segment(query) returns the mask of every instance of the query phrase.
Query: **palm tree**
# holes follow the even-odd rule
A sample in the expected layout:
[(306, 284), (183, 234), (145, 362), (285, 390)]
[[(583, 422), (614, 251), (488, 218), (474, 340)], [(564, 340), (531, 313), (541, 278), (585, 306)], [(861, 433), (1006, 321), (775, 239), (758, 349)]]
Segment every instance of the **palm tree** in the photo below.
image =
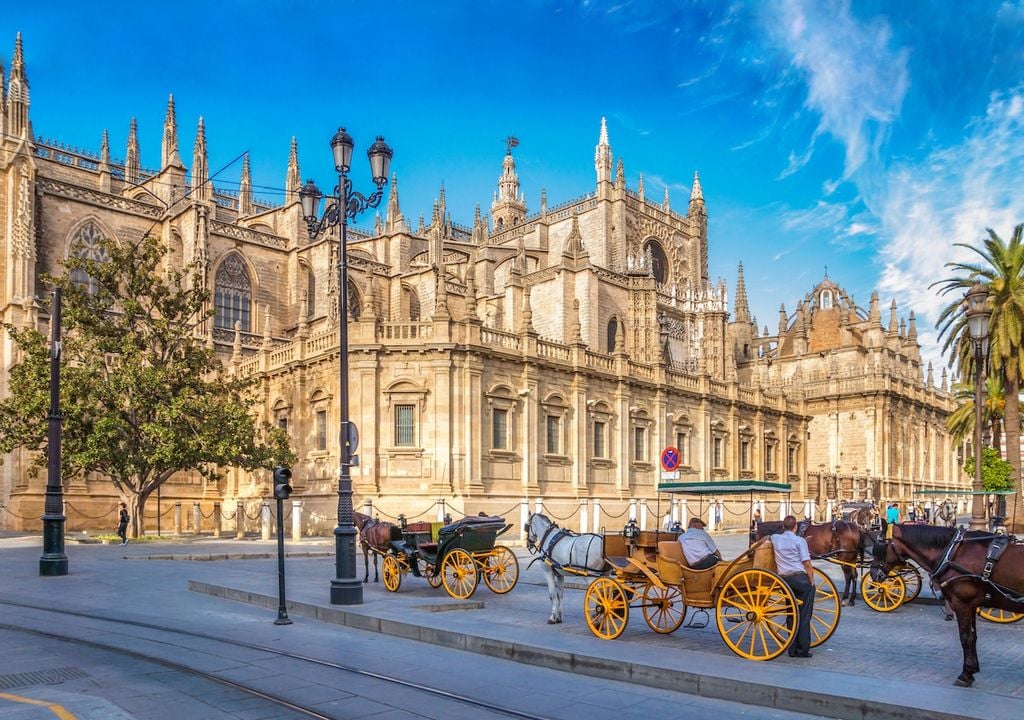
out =
[(977, 263), (952, 262), (945, 265), (958, 274), (937, 283), (942, 295), (957, 292), (956, 298), (941, 312), (936, 326), (940, 331), (940, 339), (945, 338), (942, 352), (950, 352), (950, 365), (957, 364), (961, 377), (973, 377), (975, 368), (964, 304), (958, 291), (965, 291), (979, 281), (988, 288), (991, 309), (989, 365), (992, 373), (999, 376), (1005, 388), (1004, 424), (1008, 461), (1013, 468), (1015, 481), (1021, 481), (1020, 422), (1020, 390), (1024, 372), (1024, 229), (1023, 222), (1015, 227), (1009, 242), (1004, 241), (993, 229), (987, 229), (988, 237), (982, 238), (980, 247), (963, 243), (955, 244), (977, 254), (981, 258)]
[[(960, 383), (953, 384), (952, 391), (956, 407), (947, 420), (947, 426), (953, 442), (957, 444), (973, 437), (975, 419), (974, 402), (974, 383)], [(983, 427), (988, 428), (991, 434), (993, 447), (1000, 448), (1002, 444), (1003, 419), (1005, 410), (1005, 401), (1004, 390), (1000, 375), (989, 375), (985, 382), (986, 390), (983, 411)]]

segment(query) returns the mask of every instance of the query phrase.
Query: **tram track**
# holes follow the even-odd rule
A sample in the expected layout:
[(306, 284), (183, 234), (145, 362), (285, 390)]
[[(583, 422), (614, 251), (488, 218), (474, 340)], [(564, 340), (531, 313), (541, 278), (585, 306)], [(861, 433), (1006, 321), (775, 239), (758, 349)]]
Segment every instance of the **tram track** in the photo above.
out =
[[(273, 656), (376, 680), (422, 693), (432, 698), (445, 700), (521, 720), (550, 720), (550, 718), (521, 711), (453, 692), (320, 658), (252, 643), (160, 624), (120, 618), (74, 610), (50, 608), (12, 600), (0, 599), (0, 605), (112, 624), (116, 626), (141, 628), (265, 653)], [(251, 685), (157, 655), (126, 648), (119, 645), (36, 628), (0, 623), (0, 629), (90, 647), (149, 662), (225, 686), (272, 703), (305, 717), (321, 720), (339, 720), (338, 717), (294, 701), (270, 694)], [(162, 642), (153, 638), (136, 638), (152, 642)], [(240, 662), (253, 663), (252, 659)]]

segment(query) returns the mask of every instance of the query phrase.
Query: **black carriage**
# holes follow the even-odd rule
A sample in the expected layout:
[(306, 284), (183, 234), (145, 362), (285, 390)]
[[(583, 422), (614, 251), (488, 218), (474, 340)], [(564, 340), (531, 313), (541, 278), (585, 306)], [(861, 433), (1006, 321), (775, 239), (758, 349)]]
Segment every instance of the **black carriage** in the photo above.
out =
[(432, 587), (443, 587), (450, 596), (457, 599), (468, 599), (476, 591), (480, 577), (494, 593), (503, 594), (512, 590), (518, 580), (519, 568), (517, 558), (510, 549), (496, 544), (497, 537), (512, 527), (502, 517), (470, 516), (446, 525), (418, 523), (405, 526), (401, 538), (392, 541), (382, 567), (383, 578), (386, 589), (395, 593), (399, 589), (403, 576), (408, 573), (425, 577)]

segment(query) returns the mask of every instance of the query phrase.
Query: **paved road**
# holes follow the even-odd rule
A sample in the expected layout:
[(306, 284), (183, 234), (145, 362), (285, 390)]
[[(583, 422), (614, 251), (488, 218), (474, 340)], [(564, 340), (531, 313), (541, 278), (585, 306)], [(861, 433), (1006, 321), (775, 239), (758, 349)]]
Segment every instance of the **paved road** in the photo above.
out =
[[(185, 579), (199, 575), (212, 579), (245, 579), (276, 589), (274, 561), (174, 562), (141, 559), (147, 556), (186, 552), (266, 552), (268, 545), (257, 543), (206, 543), (190, 545), (68, 546), (71, 574), (63, 578), (38, 578), (38, 538), (0, 540), (0, 600), (17, 600), (172, 625), (278, 647), (402, 677), (558, 720), (647, 720), (651, 718), (772, 718), (794, 720), (825, 716), (804, 715), (560, 672), (298, 618), (293, 626), (274, 626), (272, 612), (185, 591)], [(0, 630), (0, 682), (19, 673), (57, 669), (72, 677), (53, 685), (19, 685), (3, 691), (9, 695), (61, 704), (79, 720), (210, 720), (296, 717), (276, 707), (207, 681), (115, 653), (78, 646), (16, 632)], [(331, 717), (384, 719), (431, 718), (487, 720), (506, 716), (428, 699), (384, 683), (333, 673), (307, 671), (207, 643), (196, 663), (238, 679), (258, 679), (268, 687), (296, 691)], [(110, 641), (110, 625), (3, 606), (2, 623)], [(333, 566), (328, 558), (289, 559), (292, 582), (299, 585), (308, 573), (326, 590)], [(37, 720), (56, 717), (51, 710), (0, 697), (0, 720)], [(151, 643), (144, 631), (124, 626), (116, 631), (117, 642), (139, 650)], [(167, 656), (189, 659), (198, 654), (167, 642)], [(371, 598), (383, 592), (378, 585), (366, 591)], [(307, 545), (303, 549), (317, 551), (329, 548)]]

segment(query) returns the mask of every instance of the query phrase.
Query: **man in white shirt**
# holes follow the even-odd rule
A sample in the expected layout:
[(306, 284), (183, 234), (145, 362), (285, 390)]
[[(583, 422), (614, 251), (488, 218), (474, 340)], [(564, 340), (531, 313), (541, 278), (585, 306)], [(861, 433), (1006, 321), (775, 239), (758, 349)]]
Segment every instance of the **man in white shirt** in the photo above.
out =
[(788, 514), (783, 521), (784, 534), (772, 536), (777, 569), (779, 574), (789, 586), (800, 603), (796, 636), (788, 651), (791, 657), (810, 658), (810, 621), (812, 616), (815, 591), (814, 573), (806, 540), (794, 534), (798, 522), (794, 516)]
[(705, 524), (699, 517), (692, 517), (688, 523), (688, 530), (677, 538), (688, 565), (691, 569), (701, 570), (710, 568), (717, 564), (721, 558), (716, 545), (710, 535), (704, 530)]

